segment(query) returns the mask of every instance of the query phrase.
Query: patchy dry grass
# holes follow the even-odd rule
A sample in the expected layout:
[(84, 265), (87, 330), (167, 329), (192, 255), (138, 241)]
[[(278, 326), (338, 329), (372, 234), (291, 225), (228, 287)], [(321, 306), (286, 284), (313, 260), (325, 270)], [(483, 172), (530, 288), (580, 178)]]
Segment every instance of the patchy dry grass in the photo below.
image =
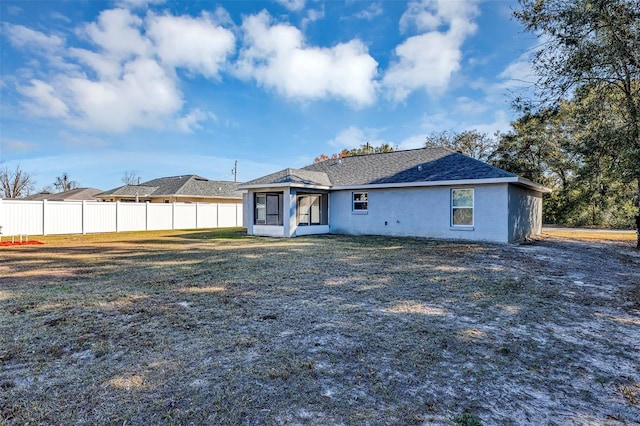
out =
[(637, 240), (637, 233), (633, 230), (620, 230), (598, 229), (572, 228), (556, 228), (551, 227), (543, 229), (543, 236), (554, 237), (564, 239), (571, 239), (598, 242), (617, 241), (621, 242)]
[(640, 257), (631, 242), (601, 243), (572, 241), (553, 236), (522, 246), (444, 242), (404, 238), (324, 236), (290, 239), (249, 238), (236, 230), (119, 234), (43, 238), (45, 246), (0, 247), (0, 424), (469, 424), (631, 424), (640, 422)]

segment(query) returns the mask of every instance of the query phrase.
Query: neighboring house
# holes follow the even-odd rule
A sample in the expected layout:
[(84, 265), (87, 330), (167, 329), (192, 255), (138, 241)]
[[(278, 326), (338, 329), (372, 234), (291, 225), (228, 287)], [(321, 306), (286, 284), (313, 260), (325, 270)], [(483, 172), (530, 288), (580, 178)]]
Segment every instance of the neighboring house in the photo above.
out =
[(98, 194), (97, 198), (103, 201), (142, 202), (162, 203), (181, 202), (222, 203), (238, 204), (242, 202), (242, 193), (238, 191), (238, 183), (234, 182), (210, 180), (196, 175), (182, 175), (184, 176), (165, 177), (152, 180), (136, 185), (126, 185)]
[(77, 188), (72, 190), (55, 193), (45, 191), (25, 197), (24, 200), (35, 201), (40, 201), (44, 200), (51, 201), (81, 201), (85, 200), (90, 201), (99, 201), (95, 196), (103, 191), (95, 188)]
[(300, 169), (287, 169), (241, 184), (240, 189), (246, 190), (244, 208), (244, 222), (250, 235), (291, 237), (313, 234), (358, 234), (423, 237), (504, 242), (510, 242), (537, 235), (541, 231), (542, 209), (542, 194), (550, 191), (545, 187), (498, 168), (444, 148), (425, 148), (326, 160)]

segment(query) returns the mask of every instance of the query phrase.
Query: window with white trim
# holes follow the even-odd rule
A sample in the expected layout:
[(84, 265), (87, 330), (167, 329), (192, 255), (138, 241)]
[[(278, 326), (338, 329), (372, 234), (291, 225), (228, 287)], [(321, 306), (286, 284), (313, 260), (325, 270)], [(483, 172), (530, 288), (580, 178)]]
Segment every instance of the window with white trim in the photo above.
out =
[(368, 212), (368, 192), (352, 192), (352, 211), (357, 212)]
[(451, 222), (452, 226), (474, 226), (474, 189), (451, 189)]
[(283, 225), (282, 207), (283, 201), (282, 193), (255, 193), (255, 217), (254, 221), (256, 225)]
[(327, 225), (327, 195), (323, 194), (301, 194), (297, 196), (298, 225), (304, 226), (311, 225)]

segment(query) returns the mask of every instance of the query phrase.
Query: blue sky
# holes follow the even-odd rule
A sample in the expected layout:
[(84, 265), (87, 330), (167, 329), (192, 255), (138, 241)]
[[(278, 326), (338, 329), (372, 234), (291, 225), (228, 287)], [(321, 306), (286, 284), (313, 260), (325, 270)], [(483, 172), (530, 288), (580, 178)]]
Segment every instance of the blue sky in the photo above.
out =
[(0, 55), (0, 164), (11, 169), (17, 165), (34, 176), (37, 190), (51, 184), (64, 172), (82, 185), (107, 190), (121, 185), (125, 171), (132, 171), (144, 181), (159, 177), (195, 173), (211, 179), (232, 180), (233, 161), (238, 160), (238, 181), (249, 180), (284, 168), (308, 166), (318, 154), (329, 154), (366, 143), (387, 143), (401, 149), (422, 147), (426, 136), (434, 132), (476, 129), (490, 134), (507, 130), (516, 115), (509, 102), (530, 78), (528, 56), (534, 41), (511, 16), (518, 2), (503, 0), (471, 1), (326, 1), (304, 0), (258, 1), (164, 1), (160, 0), (82, 1), (3, 1), (0, 5), (1, 50)]

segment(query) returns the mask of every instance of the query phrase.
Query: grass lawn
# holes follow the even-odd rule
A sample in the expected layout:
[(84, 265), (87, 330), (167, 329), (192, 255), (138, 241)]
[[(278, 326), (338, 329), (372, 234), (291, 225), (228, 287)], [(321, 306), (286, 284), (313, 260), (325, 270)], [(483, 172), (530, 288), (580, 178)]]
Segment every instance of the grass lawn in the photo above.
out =
[(580, 237), (545, 232), (541, 240), (525, 245), (500, 245), (401, 238), (326, 236), (287, 239), (251, 238), (236, 229), (35, 237), (45, 245), (0, 247), (0, 425), (45, 424), (313, 424), (461, 424), (595, 424), (622, 425), (640, 423), (640, 252), (633, 249), (635, 239)]

